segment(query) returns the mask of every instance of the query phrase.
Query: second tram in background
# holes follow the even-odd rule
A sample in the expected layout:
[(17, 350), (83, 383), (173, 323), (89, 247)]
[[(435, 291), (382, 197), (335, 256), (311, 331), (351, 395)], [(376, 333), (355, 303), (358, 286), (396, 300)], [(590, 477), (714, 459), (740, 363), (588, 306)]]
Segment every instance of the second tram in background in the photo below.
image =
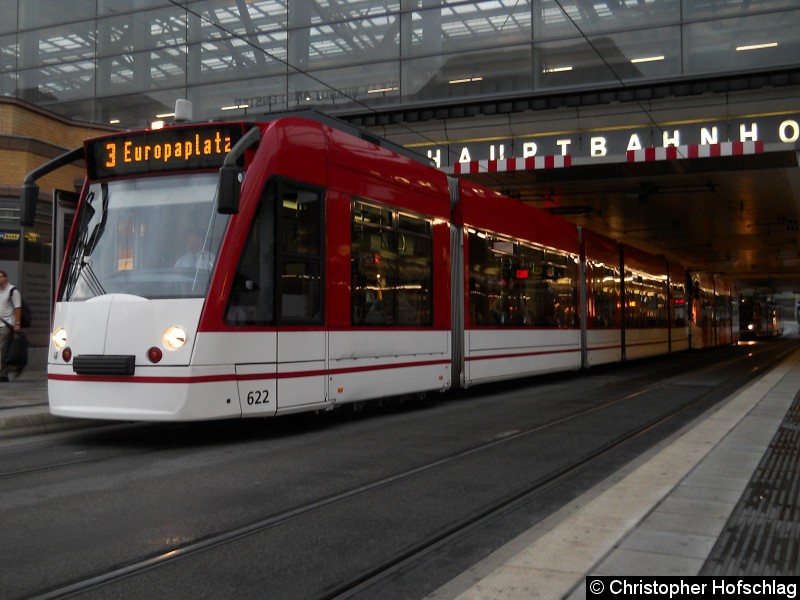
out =
[(338, 123), (292, 116), (259, 123), (205, 123), (117, 133), (95, 139), (29, 174), (23, 187), (23, 223), (32, 221), (38, 190), (34, 180), (65, 164), (83, 159), (87, 172), (57, 293), (52, 344), (47, 358), (51, 412), (64, 416), (129, 420), (185, 420), (264, 416), (316, 410), (388, 396), (437, 391), (735, 342), (733, 289), (724, 281), (682, 267), (462, 179), (451, 178), (405, 150)]
[(740, 340), (751, 340), (775, 337), (782, 335), (784, 330), (784, 325), (781, 306), (777, 303), (762, 298), (742, 296), (739, 307), (739, 320)]

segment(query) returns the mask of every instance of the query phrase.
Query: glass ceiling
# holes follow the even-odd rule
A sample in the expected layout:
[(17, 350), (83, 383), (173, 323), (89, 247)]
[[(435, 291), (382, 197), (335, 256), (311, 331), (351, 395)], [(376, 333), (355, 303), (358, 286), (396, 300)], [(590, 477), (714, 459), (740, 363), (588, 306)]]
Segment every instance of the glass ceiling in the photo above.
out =
[[(4, 95), (20, 97), (72, 117), (134, 125), (168, 110), (175, 98), (188, 97), (195, 102), (195, 118), (221, 117), (224, 111), (282, 110), (310, 106), (332, 111), (367, 111), (422, 102), (427, 104), (621, 84), (797, 64), (799, 9), (793, 0), (493, 0), (470, 2), (447, 0), (296, 0), (175, 0), (0, 0), (0, 8), (9, 16), (0, 39), (0, 84)], [(12, 15), (20, 29), (7, 32)]]

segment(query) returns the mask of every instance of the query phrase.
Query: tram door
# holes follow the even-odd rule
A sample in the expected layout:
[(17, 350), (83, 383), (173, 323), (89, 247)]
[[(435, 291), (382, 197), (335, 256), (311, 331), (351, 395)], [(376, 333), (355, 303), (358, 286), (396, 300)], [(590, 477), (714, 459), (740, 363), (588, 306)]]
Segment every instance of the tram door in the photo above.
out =
[(268, 185), (254, 220), (234, 279), (227, 319), (229, 325), (242, 327), (242, 341), (249, 347), (247, 364), (236, 364), (241, 409), (244, 414), (273, 414), (325, 401), (326, 377), (326, 336), (323, 326), (323, 284), (322, 280), (323, 250), (323, 191), (273, 180)]
[(324, 190), (291, 183), (279, 183), (275, 188), (278, 213), (276, 255), (277, 262), (276, 299), (278, 318), (278, 371), (277, 376), (278, 410), (283, 411), (326, 401), (326, 333), (324, 329), (323, 275), (324, 235)]

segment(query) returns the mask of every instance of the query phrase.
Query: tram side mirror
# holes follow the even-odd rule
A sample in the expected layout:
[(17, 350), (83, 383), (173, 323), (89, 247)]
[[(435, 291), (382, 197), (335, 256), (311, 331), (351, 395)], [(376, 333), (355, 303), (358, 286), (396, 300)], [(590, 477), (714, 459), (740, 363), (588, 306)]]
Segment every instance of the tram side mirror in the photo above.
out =
[(21, 199), (20, 210), (20, 224), (24, 227), (30, 227), (34, 225), (36, 216), (36, 207), (38, 202), (39, 190), (39, 186), (34, 183), (24, 183), (21, 187), (20, 195)]
[(220, 168), (218, 186), (218, 202), (217, 211), (221, 214), (234, 214), (238, 213), (239, 207), (242, 176), (238, 166), (234, 165), (224, 165)]

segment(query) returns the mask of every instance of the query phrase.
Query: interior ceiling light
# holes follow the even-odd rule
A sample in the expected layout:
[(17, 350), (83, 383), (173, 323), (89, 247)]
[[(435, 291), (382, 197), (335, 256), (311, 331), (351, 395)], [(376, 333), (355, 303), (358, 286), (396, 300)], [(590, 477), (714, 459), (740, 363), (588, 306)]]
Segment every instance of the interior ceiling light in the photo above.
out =
[(565, 72), (572, 71), (574, 67), (570, 66), (565, 66), (561, 67), (558, 67), (546, 69), (543, 70), (543, 73), (552, 73)]
[(659, 55), (657, 56), (651, 56), (631, 59), (631, 63), (640, 63), (653, 62), (665, 60), (665, 55)]
[(249, 108), (249, 104), (243, 104), (241, 105), (233, 105), (220, 107), (220, 110), (226, 111), (228, 110), (245, 109)]
[(749, 45), (745, 45), (736, 47), (736, 51), (745, 51), (761, 49), (777, 47), (779, 43), (775, 42), (768, 42), (770, 43), (765, 43)]
[(384, 87), (386, 88), (371, 89), (367, 91), (368, 94), (381, 93), (387, 92), (398, 91), (400, 87)]
[(478, 82), (483, 80), (483, 77), (472, 77), (470, 78), (466, 78), (450, 80), (448, 83), (451, 84), (459, 84), (473, 82)]

